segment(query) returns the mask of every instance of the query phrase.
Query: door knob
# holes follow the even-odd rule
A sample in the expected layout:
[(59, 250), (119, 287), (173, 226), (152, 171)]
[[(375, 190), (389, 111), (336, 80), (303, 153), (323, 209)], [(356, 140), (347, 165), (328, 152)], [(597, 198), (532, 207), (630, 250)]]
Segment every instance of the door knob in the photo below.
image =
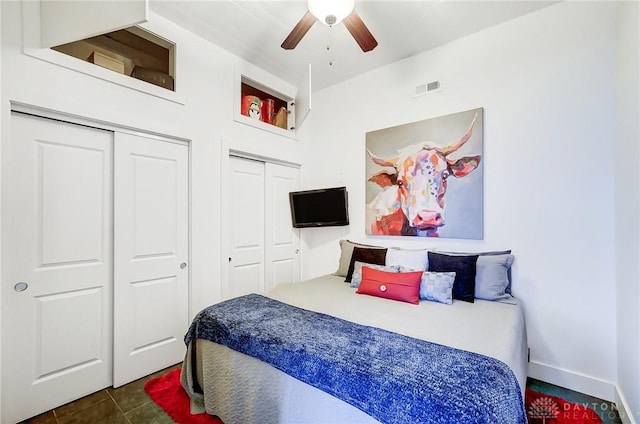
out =
[(19, 282), (15, 284), (14, 289), (15, 291), (20, 292), (24, 291), (28, 288), (28, 284), (24, 282)]
[(187, 267), (187, 263), (185, 262), (184, 262), (180, 264), (180, 269), (185, 269)]

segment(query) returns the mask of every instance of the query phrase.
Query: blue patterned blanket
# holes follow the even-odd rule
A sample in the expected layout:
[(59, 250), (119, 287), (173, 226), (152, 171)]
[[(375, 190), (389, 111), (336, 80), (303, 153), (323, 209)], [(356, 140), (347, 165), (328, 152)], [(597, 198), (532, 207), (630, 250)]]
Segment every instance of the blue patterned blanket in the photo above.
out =
[(526, 416), (520, 388), (515, 375), (507, 365), (493, 358), (416, 339), (373, 327), (360, 325), (331, 316), (299, 308), (256, 294), (251, 294), (222, 302), (202, 310), (195, 318), (185, 337), (187, 345), (194, 338), (205, 339), (257, 358), (302, 381), (349, 403), (384, 423), (526, 423)]

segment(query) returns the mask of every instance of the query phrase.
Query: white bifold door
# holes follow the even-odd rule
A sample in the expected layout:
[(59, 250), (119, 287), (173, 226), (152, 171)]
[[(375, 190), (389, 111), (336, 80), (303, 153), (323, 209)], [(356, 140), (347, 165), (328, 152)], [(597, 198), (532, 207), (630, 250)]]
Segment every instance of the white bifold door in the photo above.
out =
[(15, 423), (101, 389), (126, 382), (179, 362), (184, 354), (183, 336), (188, 324), (188, 215), (188, 146), (20, 114), (12, 113), (10, 149), (3, 160), (4, 173), (2, 246), (3, 262), (2, 289), (2, 423)]
[(299, 281), (300, 270), (299, 255), (299, 237), (298, 230), (292, 227), (289, 203), (289, 192), (296, 190), (299, 184), (299, 169), (296, 167), (231, 156), (230, 163), (229, 181), (225, 185), (226, 192), (225, 213), (223, 227), (228, 239), (228, 269), (227, 278), (223, 285), (223, 297), (228, 298), (251, 293), (264, 293), (281, 283)]

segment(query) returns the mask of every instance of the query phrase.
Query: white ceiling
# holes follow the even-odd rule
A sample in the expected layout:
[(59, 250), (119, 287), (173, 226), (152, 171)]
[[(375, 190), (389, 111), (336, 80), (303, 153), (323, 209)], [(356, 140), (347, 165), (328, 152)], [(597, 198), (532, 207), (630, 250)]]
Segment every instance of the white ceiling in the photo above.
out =
[(363, 53), (342, 23), (330, 28), (317, 21), (294, 50), (284, 50), (279, 46), (307, 10), (307, 0), (274, 1), (218, 0), (150, 0), (150, 10), (168, 19), (290, 83), (297, 84), (304, 72), (308, 63), (312, 63), (312, 78), (314, 91), (343, 81), (373, 69), (439, 46), (464, 36), (548, 6), (558, 1), (501, 0), (495, 1), (432, 0), (426, 1), (378, 0), (356, 1), (356, 10), (379, 43), (372, 52)]

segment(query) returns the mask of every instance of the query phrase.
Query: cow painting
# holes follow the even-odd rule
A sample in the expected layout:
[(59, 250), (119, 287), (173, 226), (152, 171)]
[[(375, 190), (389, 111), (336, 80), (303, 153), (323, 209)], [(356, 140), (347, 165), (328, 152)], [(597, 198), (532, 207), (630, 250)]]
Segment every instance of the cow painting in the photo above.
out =
[(456, 152), (470, 140), (479, 114), (476, 112), (465, 133), (458, 139), (444, 147), (432, 142), (419, 142), (400, 148), (390, 157), (380, 157), (367, 148), (368, 158), (375, 164), (386, 169), (369, 175), (368, 180), (381, 188), (373, 200), (366, 204), (366, 217), (367, 233), (375, 235), (394, 235), (432, 237), (439, 237), (439, 230), (446, 224), (445, 205), (445, 198), (448, 182), (455, 178), (464, 178), (478, 168), (481, 158), (480, 154), (457, 157)]

